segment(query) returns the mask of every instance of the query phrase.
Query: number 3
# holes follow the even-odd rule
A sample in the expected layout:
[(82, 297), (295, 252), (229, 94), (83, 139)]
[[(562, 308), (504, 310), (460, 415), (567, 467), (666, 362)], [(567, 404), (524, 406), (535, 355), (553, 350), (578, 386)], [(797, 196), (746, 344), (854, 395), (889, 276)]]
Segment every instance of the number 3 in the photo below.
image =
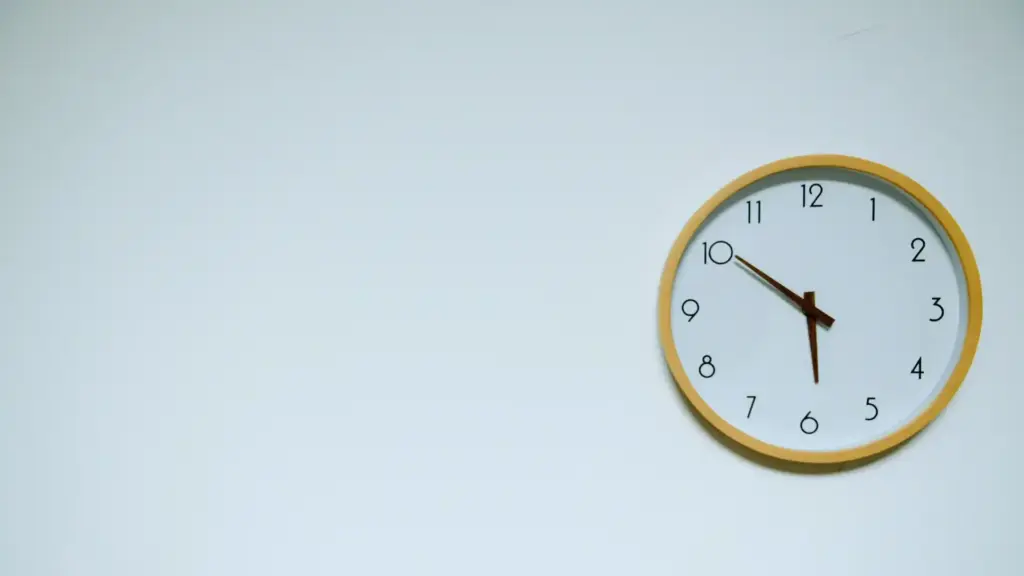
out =
[(940, 303), (940, 297), (932, 297), (933, 306), (938, 308), (938, 317), (928, 319), (932, 322), (937, 322), (944, 317), (944, 307)]

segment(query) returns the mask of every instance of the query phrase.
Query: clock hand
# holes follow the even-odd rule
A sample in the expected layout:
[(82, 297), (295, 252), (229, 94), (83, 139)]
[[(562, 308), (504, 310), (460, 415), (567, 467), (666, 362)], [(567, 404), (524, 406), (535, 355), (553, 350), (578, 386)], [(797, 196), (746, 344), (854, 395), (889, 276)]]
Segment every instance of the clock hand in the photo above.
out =
[(827, 327), (831, 327), (835, 319), (819, 309), (812, 303), (807, 302), (806, 300), (771, 277), (737, 254), (735, 258), (785, 296), (799, 308), (809, 317), (814, 318)]
[[(813, 316), (809, 314), (805, 314), (807, 322), (808, 335), (811, 353), (812, 366), (815, 385), (819, 382), (818, 354), (817, 339), (817, 324)], [(803, 298), (810, 306), (814, 306), (815, 300), (815, 291), (808, 291), (803, 293)]]

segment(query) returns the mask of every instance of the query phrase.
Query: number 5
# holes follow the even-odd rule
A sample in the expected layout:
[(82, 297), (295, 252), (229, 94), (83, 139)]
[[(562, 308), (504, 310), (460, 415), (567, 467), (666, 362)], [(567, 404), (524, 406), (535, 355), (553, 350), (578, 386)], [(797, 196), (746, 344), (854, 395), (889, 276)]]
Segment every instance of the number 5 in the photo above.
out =
[(866, 421), (870, 421), (876, 419), (879, 413), (878, 407), (872, 402), (877, 399), (874, 397), (868, 397), (866, 401), (866, 406), (867, 406), (873, 409), (873, 414), (869, 417), (865, 418)]

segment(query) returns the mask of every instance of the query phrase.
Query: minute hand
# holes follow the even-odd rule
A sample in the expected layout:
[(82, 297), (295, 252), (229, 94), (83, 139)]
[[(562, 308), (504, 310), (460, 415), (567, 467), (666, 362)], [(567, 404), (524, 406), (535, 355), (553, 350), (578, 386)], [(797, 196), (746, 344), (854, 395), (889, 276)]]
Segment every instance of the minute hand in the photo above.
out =
[(807, 315), (815, 318), (827, 327), (831, 327), (834, 322), (833, 318), (819, 309), (812, 303), (805, 299), (775, 280), (743, 258), (738, 255), (734, 256), (739, 261), (785, 296), (796, 305)]

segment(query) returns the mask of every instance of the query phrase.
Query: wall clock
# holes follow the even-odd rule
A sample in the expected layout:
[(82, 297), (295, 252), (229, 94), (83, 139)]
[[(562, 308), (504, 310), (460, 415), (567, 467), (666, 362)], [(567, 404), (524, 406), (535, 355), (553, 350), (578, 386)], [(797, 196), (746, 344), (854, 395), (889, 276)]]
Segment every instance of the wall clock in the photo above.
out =
[(661, 280), (658, 311), (660, 339), (669, 368), (681, 391), (703, 419), (733, 441), (771, 459), (808, 464), (843, 464), (877, 456), (909, 439), (935, 418), (955, 394), (970, 367), (981, 334), (982, 304), (980, 274), (967, 240), (950, 213), (921, 185), (891, 168), (863, 159), (838, 155), (813, 155), (783, 159), (745, 173), (710, 198), (688, 221), (672, 247)]

